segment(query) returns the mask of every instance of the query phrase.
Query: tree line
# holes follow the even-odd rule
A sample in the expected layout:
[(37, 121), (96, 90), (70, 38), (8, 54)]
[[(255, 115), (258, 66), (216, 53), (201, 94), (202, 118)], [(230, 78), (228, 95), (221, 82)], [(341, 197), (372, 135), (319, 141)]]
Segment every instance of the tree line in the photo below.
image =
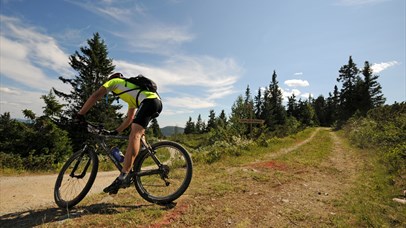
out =
[(231, 108), (231, 113), (229, 118), (226, 117), (223, 109), (220, 115), (216, 117), (214, 110), (210, 110), (209, 118), (207, 124), (201, 119), (200, 113), (195, 124), (192, 120), (190, 116), (185, 127), (185, 134), (203, 133), (208, 132), (212, 129), (223, 128), (229, 126), (232, 131), (242, 135), (248, 135), (252, 129), (248, 130), (248, 125), (240, 121), (243, 119), (259, 119), (265, 121), (263, 126), (255, 125), (262, 129), (260, 132), (266, 131), (278, 135), (287, 135), (309, 126), (328, 126), (340, 127), (351, 117), (355, 115), (360, 116), (365, 116), (369, 110), (384, 105), (385, 99), (382, 92), (382, 88), (378, 81), (379, 76), (374, 74), (369, 62), (365, 60), (363, 68), (358, 68), (350, 56), (347, 64), (343, 65), (338, 71), (337, 82), (341, 82), (341, 90), (336, 84), (326, 99), (322, 94), (316, 98), (310, 97), (306, 99), (298, 98), (293, 94), (289, 97), (286, 106), (283, 103), (283, 98), (277, 77), (276, 71), (273, 72), (269, 85), (263, 89), (259, 88), (257, 93), (253, 98), (249, 84), (247, 87), (244, 95), (239, 95)]

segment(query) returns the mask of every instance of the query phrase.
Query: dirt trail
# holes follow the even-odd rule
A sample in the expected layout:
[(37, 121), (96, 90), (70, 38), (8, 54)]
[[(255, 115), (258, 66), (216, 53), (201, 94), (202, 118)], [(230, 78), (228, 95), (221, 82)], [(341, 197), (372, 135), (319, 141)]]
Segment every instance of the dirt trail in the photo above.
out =
[[(56, 206), (53, 197), (53, 190), (57, 175), (41, 175), (37, 176), (31, 175), (29, 176), (22, 176), (0, 177), (0, 215), (11, 213), (36, 209), (40, 208)], [(97, 176), (94, 184), (91, 189), (90, 194), (102, 192), (102, 189), (110, 184), (118, 174), (116, 170), (111, 172), (99, 172)]]
[(329, 157), (316, 167), (293, 167), (280, 161), (272, 160), (280, 156), (298, 149), (314, 140), (321, 140), (316, 137), (320, 131), (328, 131), (330, 130), (319, 128), (308, 139), (290, 148), (265, 156), (265, 160), (255, 164), (251, 164), (239, 168), (235, 167), (227, 169), (228, 175), (222, 177), (225, 182), (233, 183), (233, 189), (229, 190), (224, 194), (216, 194), (217, 189), (210, 194), (197, 195), (189, 199), (191, 205), (189, 210), (172, 224), (173, 227), (187, 227), (191, 221), (210, 227), (289, 227), (296, 226), (301, 227), (330, 226), (334, 225), (333, 220), (341, 213), (335, 205), (337, 201), (352, 187), (357, 175), (356, 169), (358, 160), (351, 151), (346, 150), (339, 137), (333, 132), (327, 132), (327, 138), (332, 141), (332, 145)]

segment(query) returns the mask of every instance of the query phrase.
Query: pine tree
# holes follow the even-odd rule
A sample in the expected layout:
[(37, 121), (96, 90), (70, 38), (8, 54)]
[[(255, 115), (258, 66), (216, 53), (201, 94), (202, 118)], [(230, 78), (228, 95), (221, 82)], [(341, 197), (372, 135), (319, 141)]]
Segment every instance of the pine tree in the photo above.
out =
[(236, 100), (233, 104), (231, 108), (231, 113), (229, 121), (233, 132), (232, 133), (236, 135), (243, 135), (248, 131), (248, 127), (243, 123), (241, 123), (241, 119), (247, 118), (245, 116), (246, 108), (244, 102), (243, 96), (239, 95)]
[(184, 131), (184, 134), (191, 134), (196, 133), (196, 129), (195, 124), (192, 120), (192, 117), (189, 117), (189, 119), (186, 124)]
[(254, 98), (254, 110), (255, 116), (258, 120), (259, 118), (260, 120), (262, 111), (263, 103), (263, 99), (262, 95), (261, 88), (258, 89), (258, 93)]
[(324, 96), (320, 95), (313, 103), (314, 110), (317, 118), (317, 122), (322, 126), (328, 126), (327, 121), (327, 104), (325, 98), (324, 100)]
[(247, 86), (244, 99), (245, 112), (244, 113), (244, 118), (250, 119), (254, 118), (255, 113), (254, 108), (254, 102), (252, 98), (251, 93), (249, 86), (248, 84)]
[(265, 122), (268, 127), (271, 131), (275, 130), (278, 125), (282, 125), (285, 123), (286, 119), (286, 111), (282, 103), (283, 97), (282, 98), (282, 93), (278, 85), (277, 76), (276, 72), (274, 71), (272, 76), (272, 80), (269, 86), (268, 92), (265, 92), (266, 97), (265, 98), (264, 114)]
[(290, 97), (288, 97), (287, 111), (287, 115), (290, 116), (292, 116), (296, 118), (297, 120), (297, 113), (298, 105), (296, 101), (296, 97), (293, 93)]
[(200, 114), (199, 113), (195, 127), (195, 132), (199, 134), (203, 133), (206, 127), (204, 122), (203, 122)]
[(358, 95), (356, 86), (359, 79), (359, 71), (352, 59), (351, 55), (349, 58), (348, 64), (341, 67), (339, 71), (339, 77), (337, 78), (337, 82), (343, 82), (342, 87), (340, 93), (340, 103), (339, 116), (341, 121), (345, 121), (353, 115), (358, 109), (357, 98)]
[(382, 88), (378, 81), (378, 75), (373, 75), (373, 71), (368, 61), (365, 61), (364, 66), (362, 70), (362, 75), (364, 76), (363, 87), (361, 88), (362, 102), (363, 100), (362, 109), (363, 107), (362, 113), (366, 115), (367, 111), (373, 108), (381, 106), (384, 104), (386, 99), (383, 96), (382, 92)]
[(217, 125), (220, 127), (225, 128), (227, 125), (227, 118), (224, 110), (222, 110), (218, 118), (217, 119)]
[[(77, 51), (69, 57), (69, 65), (79, 74), (73, 78), (58, 77), (62, 82), (71, 85), (72, 89), (69, 94), (54, 89), (55, 94), (68, 102), (66, 113), (66, 117), (71, 117), (78, 112), (90, 95), (95, 91), (106, 81), (108, 76), (112, 73), (115, 67), (112, 62), (112, 59), (108, 59), (108, 53), (106, 45), (98, 33), (95, 33), (91, 39), (87, 40), (87, 47), (80, 47), (81, 54)], [(119, 116), (116, 112), (122, 107), (118, 105), (112, 105), (113, 100), (110, 94), (107, 102), (98, 102), (88, 113), (86, 117), (89, 121), (103, 122), (107, 124)]]
[(64, 105), (60, 104), (57, 100), (52, 90), (47, 94), (49, 95), (42, 95), (41, 98), (42, 99), (44, 100), (46, 106), (42, 108), (44, 109), (43, 112), (45, 116), (55, 119), (56, 118), (60, 118), (62, 115), (62, 113)]
[(209, 119), (207, 123), (206, 130), (206, 132), (208, 132), (212, 129), (216, 129), (217, 127), (216, 118), (214, 110), (210, 110)]

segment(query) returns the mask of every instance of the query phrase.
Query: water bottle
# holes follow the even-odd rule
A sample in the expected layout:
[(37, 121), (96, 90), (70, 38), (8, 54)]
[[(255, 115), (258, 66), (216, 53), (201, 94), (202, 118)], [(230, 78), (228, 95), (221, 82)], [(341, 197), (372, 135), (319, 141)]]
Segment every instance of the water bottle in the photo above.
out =
[(118, 147), (114, 147), (113, 149), (112, 147), (111, 154), (115, 159), (116, 161), (120, 162), (120, 163), (124, 161), (124, 156), (121, 151), (120, 151)]

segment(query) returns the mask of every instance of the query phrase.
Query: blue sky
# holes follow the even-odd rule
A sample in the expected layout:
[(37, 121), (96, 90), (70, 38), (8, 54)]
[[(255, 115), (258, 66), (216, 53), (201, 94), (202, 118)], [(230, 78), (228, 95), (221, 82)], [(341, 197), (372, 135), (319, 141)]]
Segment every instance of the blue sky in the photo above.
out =
[(273, 71), (277, 73), (277, 79), (284, 95), (289, 96), (293, 93), (298, 97), (307, 98), (309, 94), (315, 97), (322, 95), (327, 97), (337, 83), (338, 69), (347, 63), (350, 55), (360, 69), (366, 60), (373, 64), (374, 73), (378, 75), (388, 104), (406, 100), (405, 45), (405, 0), (289, 0), (285, 1), (251, 0), (146, 0), (142, 1), (126, 0), (35, 0), (1, 0), (1, 28), (0, 35), (1, 113), (10, 112), (13, 118), (22, 118), (22, 109), (30, 109), (41, 116), (44, 104), (40, 96), (48, 93), (52, 87), (65, 91), (71, 89), (58, 80), (58, 76), (73, 77), (75, 73), (68, 64), (68, 58), (98, 31), (104, 40), (117, 70), (129, 76), (141, 73), (155, 80), (164, 102), (164, 110), (158, 120), (161, 127), (171, 125), (184, 126), (189, 116), (195, 121), (200, 113), (205, 120), (211, 108), (218, 114), (224, 109), (228, 114), (237, 96), (244, 93), (248, 84), (254, 97), (259, 89), (269, 85)]

